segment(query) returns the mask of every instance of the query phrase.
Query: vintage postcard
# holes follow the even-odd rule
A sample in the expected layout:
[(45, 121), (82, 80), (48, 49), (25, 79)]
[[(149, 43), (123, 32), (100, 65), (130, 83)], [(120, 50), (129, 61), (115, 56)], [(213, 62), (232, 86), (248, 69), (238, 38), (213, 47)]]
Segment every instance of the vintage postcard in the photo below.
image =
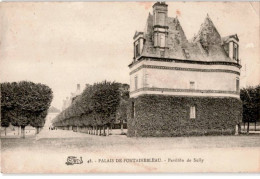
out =
[(259, 2), (155, 2), (0, 2), (0, 68), (1, 90), (1, 172), (5, 174), (16, 173), (172, 173), (242, 172), (251, 173), (260, 173), (260, 83)]

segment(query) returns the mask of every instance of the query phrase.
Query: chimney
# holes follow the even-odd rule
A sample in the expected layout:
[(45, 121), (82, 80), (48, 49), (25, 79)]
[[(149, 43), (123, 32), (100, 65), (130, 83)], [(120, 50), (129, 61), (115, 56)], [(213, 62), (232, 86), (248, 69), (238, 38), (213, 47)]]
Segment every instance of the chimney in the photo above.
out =
[(169, 29), (167, 20), (168, 18), (168, 5), (164, 2), (156, 2), (153, 6), (153, 26), (154, 30), (153, 37), (153, 43), (154, 47), (159, 47), (163, 48), (159, 51), (163, 53), (164, 55), (164, 51), (165, 47), (167, 47), (168, 29), (168, 27)]
[(156, 26), (167, 26), (168, 9), (168, 5), (164, 2), (156, 2), (153, 6), (153, 10), (154, 20), (153, 25)]

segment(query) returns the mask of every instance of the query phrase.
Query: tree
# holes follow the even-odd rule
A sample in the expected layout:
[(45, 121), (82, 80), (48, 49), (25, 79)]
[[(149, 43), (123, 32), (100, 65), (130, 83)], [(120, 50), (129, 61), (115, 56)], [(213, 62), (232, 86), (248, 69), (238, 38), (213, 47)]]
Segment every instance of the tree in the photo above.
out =
[(128, 107), (127, 109), (129, 98), (129, 85), (127, 84), (119, 84), (120, 86), (119, 90), (120, 92), (120, 103), (118, 107), (116, 115), (116, 119), (120, 121), (121, 129), (121, 134), (125, 133), (123, 131), (123, 124), (124, 120), (127, 120), (127, 111)]
[(5, 137), (6, 135), (6, 128), (9, 127), (10, 122), (8, 118), (2, 114), (2, 109), (1, 111), (1, 127), (4, 127), (5, 129)]
[(96, 89), (97, 89), (94, 93), (92, 99), (93, 105), (93, 109), (96, 113), (97, 125), (100, 125), (109, 127), (110, 124), (115, 120), (116, 112), (117, 109), (120, 101), (120, 98), (119, 87), (117, 83), (112, 83), (104, 81), (104, 82), (96, 84)]
[(249, 132), (249, 124), (250, 122), (254, 122), (256, 126), (256, 122), (260, 120), (260, 85), (259, 85), (255, 87), (252, 87), (252, 86), (245, 88), (241, 89), (240, 93), (240, 97), (242, 101), (243, 105), (243, 122), (248, 124), (247, 128), (247, 132)]
[(62, 126), (66, 125), (61, 122), (67, 120), (69, 125), (78, 126), (90, 126), (96, 130), (99, 128), (101, 130), (102, 127), (105, 128), (105, 126), (109, 127), (115, 120), (116, 114), (120, 101), (119, 83), (111, 82), (103, 81), (105, 82), (97, 83), (85, 89), (80, 96), (76, 97), (70, 106), (57, 116), (53, 121), (53, 126)]
[(121, 128), (121, 132), (123, 135), (123, 124), (124, 120), (128, 119), (127, 118), (127, 104), (128, 104), (126, 100), (122, 99), (121, 98), (120, 104), (117, 111), (116, 119), (120, 121)]
[[(9, 83), (1, 83), (1, 109), (3, 109), (2, 113), (10, 119), (10, 122), (15, 126), (21, 126), (22, 134), (23, 139), (24, 137), (24, 131), (25, 127), (31, 123), (35, 126), (38, 124), (38, 126), (42, 126), (44, 124), (44, 120), (47, 113), (46, 112), (50, 106), (53, 97), (51, 89), (47, 86), (40, 83), (36, 84), (32, 82), (25, 81)], [(36, 114), (39, 118), (35, 117)]]
[(42, 128), (43, 127), (45, 123), (45, 119), (47, 115), (47, 111), (47, 110), (40, 113), (31, 114), (30, 123), (30, 125), (36, 128), (36, 134), (38, 134), (40, 130), (40, 128)]

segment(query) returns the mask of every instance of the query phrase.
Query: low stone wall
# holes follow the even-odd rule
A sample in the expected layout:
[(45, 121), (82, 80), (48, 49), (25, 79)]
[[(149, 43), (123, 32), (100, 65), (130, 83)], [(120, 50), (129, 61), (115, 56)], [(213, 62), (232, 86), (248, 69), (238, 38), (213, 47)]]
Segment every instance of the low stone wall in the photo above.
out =
[[(231, 135), (235, 134), (235, 125), (242, 120), (242, 104), (239, 99), (231, 98), (194, 97), (184, 97), (156, 95), (144, 95), (130, 100), (128, 112), (128, 131), (127, 135), (130, 137), (136, 136), (140, 136), (144, 137), (149, 136), (182, 136), (205, 135)], [(190, 119), (190, 106), (196, 106), (196, 119)], [(132, 109), (133, 103), (134, 102), (135, 109), (134, 118)]]

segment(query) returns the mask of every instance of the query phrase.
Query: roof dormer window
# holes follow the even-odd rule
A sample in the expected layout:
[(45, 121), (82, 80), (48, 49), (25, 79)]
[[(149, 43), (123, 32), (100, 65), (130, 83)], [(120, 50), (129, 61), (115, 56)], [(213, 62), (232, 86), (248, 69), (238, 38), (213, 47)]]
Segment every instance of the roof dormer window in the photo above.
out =
[(235, 43), (234, 42), (233, 49), (233, 59), (237, 61), (238, 61), (238, 45)]
[(139, 43), (136, 43), (135, 46), (135, 58), (140, 56), (140, 50)]
[(145, 41), (143, 37), (141, 37), (137, 39), (134, 43), (134, 59), (139, 58), (137, 57), (141, 56), (144, 44)]

